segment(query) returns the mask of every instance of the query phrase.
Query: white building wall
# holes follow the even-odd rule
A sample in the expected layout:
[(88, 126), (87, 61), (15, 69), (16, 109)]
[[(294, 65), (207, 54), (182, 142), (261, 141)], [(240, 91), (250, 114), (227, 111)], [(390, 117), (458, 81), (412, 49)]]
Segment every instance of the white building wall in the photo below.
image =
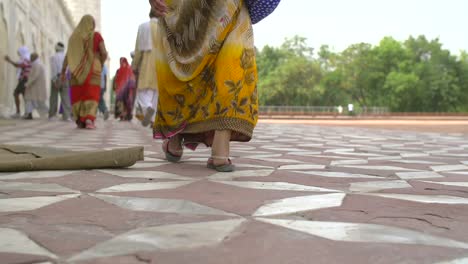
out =
[[(17, 50), (21, 46), (26, 45), (33, 52), (37, 52), (48, 70), (49, 68), (49, 58), (53, 55), (55, 44), (60, 41), (66, 44), (77, 22), (76, 17), (82, 17), (77, 13), (72, 13), (73, 8), (79, 8), (79, 12), (85, 14), (90, 13), (95, 16), (97, 25), (100, 27), (101, 23), (100, 8), (100, 0), (0, 0), (0, 117), (11, 114), (14, 110), (14, 105), (13, 92), (16, 86), (17, 81), (15, 68), (4, 61), (4, 56), (8, 55), (14, 60), (18, 60)], [(21, 106), (25, 107), (23, 101)]]

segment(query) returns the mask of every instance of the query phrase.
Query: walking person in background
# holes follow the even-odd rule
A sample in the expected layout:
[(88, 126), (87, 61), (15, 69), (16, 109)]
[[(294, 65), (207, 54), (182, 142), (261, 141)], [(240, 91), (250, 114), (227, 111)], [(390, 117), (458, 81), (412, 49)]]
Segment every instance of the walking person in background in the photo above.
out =
[(158, 33), (154, 38), (154, 46), (158, 47), (156, 51), (156, 73), (158, 77), (159, 99), (154, 129), (154, 139), (164, 139), (163, 148), (167, 161), (176, 162), (182, 158), (183, 146), (193, 149), (201, 142), (212, 147), (211, 157), (207, 160), (207, 167), (222, 172), (229, 172), (235, 169), (230, 159), (230, 141), (250, 141), (258, 118), (257, 73), (252, 23), (244, 1), (227, 0), (211, 6), (206, 4), (204, 0), (195, 0), (189, 1), (175, 0), (166, 2), (162, 0), (150, 0), (151, 5), (162, 21), (158, 22)]
[(108, 70), (106, 64), (103, 64), (103, 66), (101, 76), (101, 89), (100, 98), (98, 106), (98, 110), (103, 114), (104, 118), (104, 120), (108, 120), (109, 116), (109, 113), (108, 108), (106, 104), (104, 96), (107, 90), (107, 89)]
[(49, 110), (46, 105), (47, 95), (47, 86), (45, 66), (41, 62), (37, 53), (33, 53), (31, 56), (31, 69), (25, 88), (24, 98), (26, 102), (25, 112), (24, 119), (30, 120), (34, 119), (32, 114), (34, 109), (38, 110), (41, 116), (47, 114)]
[(50, 59), (51, 87), (49, 101), (49, 119), (51, 120), (55, 118), (59, 107), (58, 102), (58, 96), (60, 96), (62, 116), (63, 121), (69, 121), (71, 114), (71, 106), (69, 92), (69, 84), (68, 80), (62, 81), (60, 77), (65, 57), (65, 48), (64, 43), (58, 42), (55, 47), (56, 52)]
[(144, 23), (139, 26), (134, 54), (134, 58), (132, 62), (132, 67), (137, 78), (137, 96), (136, 101), (137, 107), (137, 111), (141, 112), (141, 116), (137, 115), (137, 117), (145, 127), (154, 121), (158, 102), (158, 88), (155, 64), (156, 59), (155, 56), (155, 48), (153, 44), (153, 38), (157, 33), (157, 19), (152, 10), (150, 13), (150, 21)]
[(73, 32), (69, 40), (68, 48), (62, 69), (61, 78), (65, 82), (67, 66), (71, 74), (71, 99), (73, 116), (78, 128), (95, 129), (95, 122), (101, 91), (101, 77), (102, 67), (107, 58), (107, 52), (104, 41), (100, 33), (95, 32), (95, 21), (93, 17), (89, 15), (85, 15)]
[(117, 71), (114, 81), (114, 85), (113, 89), (116, 95), (115, 104), (115, 109), (114, 113), (116, 118), (120, 119), (120, 121), (131, 121), (133, 117), (133, 109), (135, 100), (136, 92), (136, 83), (134, 74), (131, 66), (128, 62), (126, 58), (122, 57), (120, 60), (120, 67)]
[(16, 118), (21, 118), (20, 97), (21, 94), (24, 98), (25, 86), (31, 68), (30, 57), (31, 55), (28, 48), (25, 46), (18, 48), (18, 54), (20, 58), (20, 62), (13, 62), (9, 56), (5, 56), (5, 60), (18, 69), (18, 82), (16, 87), (14, 91), (14, 97), (16, 109), (16, 113), (11, 117)]

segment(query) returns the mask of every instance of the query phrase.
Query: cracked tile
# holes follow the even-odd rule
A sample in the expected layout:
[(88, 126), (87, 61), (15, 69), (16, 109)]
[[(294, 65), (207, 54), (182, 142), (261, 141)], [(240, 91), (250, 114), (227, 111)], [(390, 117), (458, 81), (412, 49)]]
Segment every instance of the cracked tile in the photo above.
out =
[(367, 195), (381, 197), (385, 198), (402, 200), (416, 202), (424, 203), (447, 204), (468, 204), (468, 198), (456, 197), (457, 196), (435, 195), (419, 195), (399, 194), (364, 194)]

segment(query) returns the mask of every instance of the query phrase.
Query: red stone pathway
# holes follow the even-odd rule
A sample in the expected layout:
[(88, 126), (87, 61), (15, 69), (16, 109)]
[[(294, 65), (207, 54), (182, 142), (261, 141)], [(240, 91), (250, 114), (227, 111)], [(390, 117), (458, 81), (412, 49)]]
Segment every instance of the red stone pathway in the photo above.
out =
[(164, 161), (159, 142), (152, 140), (150, 131), (135, 124), (114, 122), (99, 123), (97, 131), (80, 131), (68, 123), (32, 121), (0, 126), (0, 143), (52, 146), (78, 150), (86, 150), (139, 145), (145, 146), (145, 161), (125, 170), (63, 171), (20, 173), (0, 173), (0, 263), (214, 263), (429, 263), (468, 263), (468, 136), (462, 132), (453, 134), (426, 131), (410, 132), (405, 125), (397, 130), (372, 129), (307, 122), (288, 124), (260, 123), (251, 143), (233, 143), (232, 156), (239, 170), (233, 173), (217, 173), (204, 167), (210, 151), (205, 147), (194, 152), (187, 151), (181, 164), (170, 164)]

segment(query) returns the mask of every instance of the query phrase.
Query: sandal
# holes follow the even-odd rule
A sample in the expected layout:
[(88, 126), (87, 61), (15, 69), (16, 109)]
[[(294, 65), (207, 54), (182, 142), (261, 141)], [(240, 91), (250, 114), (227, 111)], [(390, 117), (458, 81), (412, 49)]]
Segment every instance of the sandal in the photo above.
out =
[[(164, 140), (162, 147), (163, 151), (165, 154), (166, 159), (170, 162), (175, 163), (180, 161), (182, 157), (183, 151), (184, 150), (177, 151), (176, 154), (170, 152), (169, 149), (169, 140)], [(179, 154), (181, 155), (176, 155)]]
[[(222, 172), (231, 172), (235, 171), (235, 167), (232, 163), (232, 161), (228, 158), (230, 157), (223, 157), (213, 156), (209, 158), (207, 164), (207, 168), (217, 170), (215, 171)], [(227, 160), (227, 163), (219, 165), (215, 165), (214, 163), (214, 159), (223, 159)]]

